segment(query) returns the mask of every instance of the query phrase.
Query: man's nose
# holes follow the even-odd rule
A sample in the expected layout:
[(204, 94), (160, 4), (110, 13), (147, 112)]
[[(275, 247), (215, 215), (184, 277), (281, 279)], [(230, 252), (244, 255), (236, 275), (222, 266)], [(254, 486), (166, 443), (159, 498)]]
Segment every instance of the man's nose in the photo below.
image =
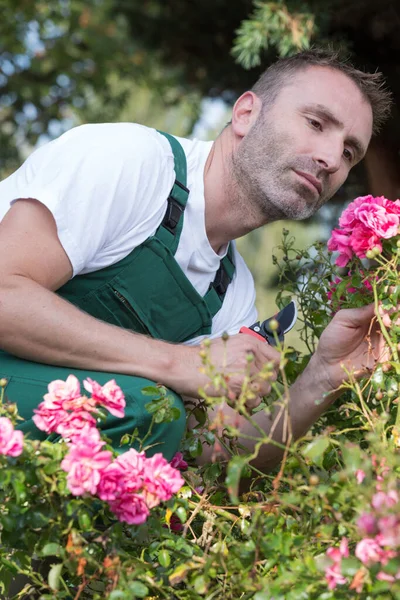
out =
[(330, 141), (332, 142), (321, 144), (316, 150), (313, 155), (314, 160), (322, 170), (328, 173), (334, 173), (338, 171), (341, 165), (343, 149), (340, 143)]

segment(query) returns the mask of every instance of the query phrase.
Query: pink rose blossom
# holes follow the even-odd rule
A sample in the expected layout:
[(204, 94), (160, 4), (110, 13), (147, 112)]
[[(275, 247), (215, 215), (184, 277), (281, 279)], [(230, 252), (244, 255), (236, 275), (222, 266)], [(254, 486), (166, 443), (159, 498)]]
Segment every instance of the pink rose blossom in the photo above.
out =
[(396, 578), (392, 575), (390, 575), (382, 571), (381, 571), (377, 573), (376, 578), (380, 581), (384, 581), (392, 583), (395, 582)]
[(125, 491), (124, 480), (125, 470), (115, 461), (105, 467), (105, 468), (101, 473), (101, 478), (97, 488), (97, 494), (102, 500), (109, 501), (114, 501)]
[(350, 237), (347, 233), (342, 231), (338, 229), (334, 229), (328, 242), (327, 246), (329, 251), (338, 251), (339, 255), (336, 261), (336, 264), (341, 267), (345, 267), (353, 255), (353, 251), (350, 245)]
[(395, 490), (391, 490), (386, 493), (382, 491), (377, 492), (373, 497), (371, 503), (373, 507), (377, 510), (381, 510), (383, 508), (389, 508), (395, 505), (399, 502), (399, 498), (397, 493)]
[(64, 438), (70, 438), (74, 436), (78, 435), (79, 431), (83, 429), (86, 431), (88, 425), (92, 430), (96, 425), (96, 420), (89, 412), (83, 411), (76, 411), (78, 412), (67, 413), (65, 417), (56, 427), (55, 431), (60, 434)]
[(368, 535), (372, 535), (377, 533), (378, 531), (376, 518), (372, 514), (368, 513), (363, 513), (357, 521), (357, 525), (363, 534)]
[(363, 470), (359, 469), (355, 472), (357, 483), (360, 484), (362, 483), (366, 476), (365, 472)]
[(183, 459), (183, 455), (181, 452), (177, 452), (174, 456), (170, 462), (170, 466), (181, 471), (185, 471), (188, 467), (188, 463)]
[(342, 585), (347, 582), (346, 578), (342, 575), (341, 570), (340, 564), (336, 563), (325, 570), (325, 577), (327, 581), (328, 588), (332, 590), (338, 586), (336, 585)]
[(111, 463), (112, 457), (112, 451), (102, 451), (101, 448), (105, 443), (99, 439), (99, 433), (97, 429), (87, 429), (87, 435), (73, 439), (69, 452), (62, 461), (61, 468), (68, 473), (67, 477), (68, 487), (73, 495), (79, 496), (85, 493), (95, 494), (101, 479), (101, 472)]
[(101, 449), (105, 444), (101, 437), (100, 433), (97, 427), (93, 427), (90, 423), (85, 423), (83, 427), (77, 429), (70, 435), (69, 446), (71, 447), (77, 445), (85, 445), (93, 449), (93, 451), (97, 451)]
[(378, 521), (379, 534), (377, 538), (381, 546), (400, 547), (400, 518), (396, 515), (391, 515), (381, 517)]
[(158, 453), (146, 461), (144, 471), (144, 486), (146, 493), (149, 497), (157, 497), (162, 501), (167, 500), (183, 486), (184, 481), (178, 470), (171, 467), (161, 453)]
[(51, 382), (48, 386), (48, 391), (49, 393), (44, 396), (46, 401), (46, 397), (54, 402), (61, 402), (65, 400), (72, 400), (81, 396), (80, 385), (78, 379), (73, 375), (69, 375), (66, 381), (59, 380), (55, 380)]
[(14, 430), (12, 422), (6, 417), (0, 417), (0, 454), (7, 456), (17, 457), (22, 453), (23, 449), (23, 436), (22, 432), (18, 430)]
[(32, 419), (38, 429), (50, 434), (51, 433), (56, 432), (60, 424), (68, 418), (68, 413), (62, 409), (60, 405), (55, 405), (51, 406), (50, 403), (45, 401), (39, 404), (39, 405), (33, 412), (35, 413)]
[(79, 396), (72, 399), (64, 400), (62, 403), (62, 409), (70, 411), (77, 411), (96, 412), (96, 402), (93, 398), (89, 398), (86, 396)]
[(145, 456), (144, 452), (138, 452), (134, 449), (130, 449), (129, 451), (121, 455), (114, 461), (119, 467), (123, 475), (124, 485), (124, 489), (128, 492), (137, 492), (143, 485), (145, 462), (149, 460)]
[(86, 390), (90, 392), (97, 403), (103, 406), (114, 416), (118, 418), (123, 418), (125, 413), (124, 411), (126, 404), (123, 392), (114, 379), (109, 381), (103, 386), (89, 378), (83, 382)]
[(333, 251), (338, 251), (339, 255), (336, 261), (337, 266), (345, 266), (354, 254), (360, 258), (365, 258), (367, 251), (376, 247), (382, 252), (382, 239), (388, 239), (398, 235), (400, 220), (400, 203), (390, 201), (383, 197), (364, 196), (355, 199), (343, 212), (339, 220), (340, 229), (334, 229), (328, 244), (328, 250)]
[(130, 524), (140, 524), (146, 521), (149, 514), (149, 508), (141, 496), (137, 494), (127, 494), (109, 503), (110, 508), (120, 521)]
[(358, 542), (355, 550), (355, 554), (358, 559), (364, 564), (368, 566), (375, 563), (380, 562), (383, 556), (383, 553), (381, 548), (375, 539), (370, 538), (366, 538)]
[(373, 232), (362, 224), (361, 223), (354, 227), (352, 232), (350, 241), (351, 247), (354, 253), (360, 258), (365, 258), (367, 252), (375, 247), (382, 251), (382, 245), (378, 236)]
[(325, 576), (329, 589), (334, 589), (338, 585), (342, 585), (347, 582), (346, 578), (342, 575), (341, 570), (341, 559), (349, 556), (348, 542), (346, 538), (342, 538), (341, 542), (339, 547), (332, 547), (328, 548), (326, 554), (334, 563), (325, 570)]
[(374, 197), (370, 195), (362, 197), (356, 198), (343, 212), (339, 220), (340, 227), (345, 229), (352, 230), (360, 222), (381, 238), (387, 239), (396, 235), (399, 222), (399, 206), (395, 203), (383, 197)]

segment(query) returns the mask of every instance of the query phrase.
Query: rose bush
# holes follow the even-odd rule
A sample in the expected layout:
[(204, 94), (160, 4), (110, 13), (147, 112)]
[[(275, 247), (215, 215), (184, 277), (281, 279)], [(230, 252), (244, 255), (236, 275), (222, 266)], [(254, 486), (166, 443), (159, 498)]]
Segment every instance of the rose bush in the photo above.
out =
[[(207, 342), (202, 349), (203, 368), (220, 392), (220, 398), (212, 398), (202, 389), (200, 401), (187, 406), (193, 423), (178, 454), (169, 465), (159, 453), (148, 459), (145, 445), (133, 434), (122, 441), (136, 446), (117, 456), (96, 428), (106, 409), (117, 417), (123, 414), (124, 398), (115, 381), (102, 386), (90, 380), (83, 384), (89, 396), (82, 395), (79, 382), (72, 376), (65, 382), (51, 382), (46, 396), (36, 411), (35, 422), (40, 429), (61, 436), (58, 443), (25, 440), (15, 428), (18, 422), (16, 407), (3, 401), (0, 422), (0, 580), (4, 594), (15, 575), (27, 576), (25, 595), (32, 589), (44, 600), (52, 598), (85, 599), (211, 600), (218, 599), (266, 600), (399, 598), (400, 594), (400, 464), (399, 377), (399, 285), (398, 281), (400, 202), (370, 197), (357, 198), (344, 212), (327, 246), (337, 253), (334, 264), (323, 243), (300, 251), (286, 230), (279, 256), (273, 259), (280, 269), (281, 289), (277, 300), (280, 307), (295, 296), (300, 309), (301, 337), (307, 350), (302, 354), (291, 347), (282, 348), (281, 377), (272, 386), (274, 391), (257, 410), (269, 411), (272, 400), (284, 405), (288, 386), (305, 367), (322, 331), (338, 309), (375, 303), (376, 323), (386, 340), (389, 353), (361, 382), (352, 377), (343, 387), (343, 395), (314, 426), (306, 437), (287, 447), (284, 460), (276, 472), (266, 475), (250, 465), (250, 456), (238, 445), (236, 424), (224, 418), (220, 407), (229, 402), (229, 383), (212, 365)], [(159, 387), (159, 397), (147, 405), (155, 420), (174, 418), (166, 389)], [(252, 422), (246, 405), (252, 382), (250, 377), (237, 402), (237, 411)], [(212, 461), (198, 468), (195, 463), (207, 443), (212, 449)], [(257, 448), (271, 440), (260, 430)], [(214, 407), (212, 420), (207, 408)]]

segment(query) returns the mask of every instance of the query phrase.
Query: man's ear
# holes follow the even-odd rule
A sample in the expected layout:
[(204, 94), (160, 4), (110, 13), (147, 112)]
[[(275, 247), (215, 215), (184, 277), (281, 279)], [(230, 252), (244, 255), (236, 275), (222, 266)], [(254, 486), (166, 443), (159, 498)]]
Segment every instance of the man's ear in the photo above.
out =
[(261, 109), (262, 103), (259, 97), (251, 91), (247, 91), (240, 96), (233, 107), (232, 118), (232, 128), (235, 134), (241, 138), (245, 136), (253, 125), (259, 114)]

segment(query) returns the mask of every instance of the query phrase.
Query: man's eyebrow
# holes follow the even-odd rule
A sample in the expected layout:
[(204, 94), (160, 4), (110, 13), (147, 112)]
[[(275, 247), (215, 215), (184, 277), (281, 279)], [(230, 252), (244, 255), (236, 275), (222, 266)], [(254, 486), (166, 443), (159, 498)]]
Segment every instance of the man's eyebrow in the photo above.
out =
[[(318, 116), (326, 121), (328, 121), (337, 126), (338, 128), (343, 129), (344, 125), (331, 111), (328, 107), (320, 104), (312, 104), (304, 106), (304, 110), (308, 111), (313, 112)], [(366, 152), (366, 149), (359, 139), (353, 136), (349, 136), (346, 138), (346, 142), (351, 145), (354, 149), (357, 155), (357, 159), (360, 160), (363, 158)]]

